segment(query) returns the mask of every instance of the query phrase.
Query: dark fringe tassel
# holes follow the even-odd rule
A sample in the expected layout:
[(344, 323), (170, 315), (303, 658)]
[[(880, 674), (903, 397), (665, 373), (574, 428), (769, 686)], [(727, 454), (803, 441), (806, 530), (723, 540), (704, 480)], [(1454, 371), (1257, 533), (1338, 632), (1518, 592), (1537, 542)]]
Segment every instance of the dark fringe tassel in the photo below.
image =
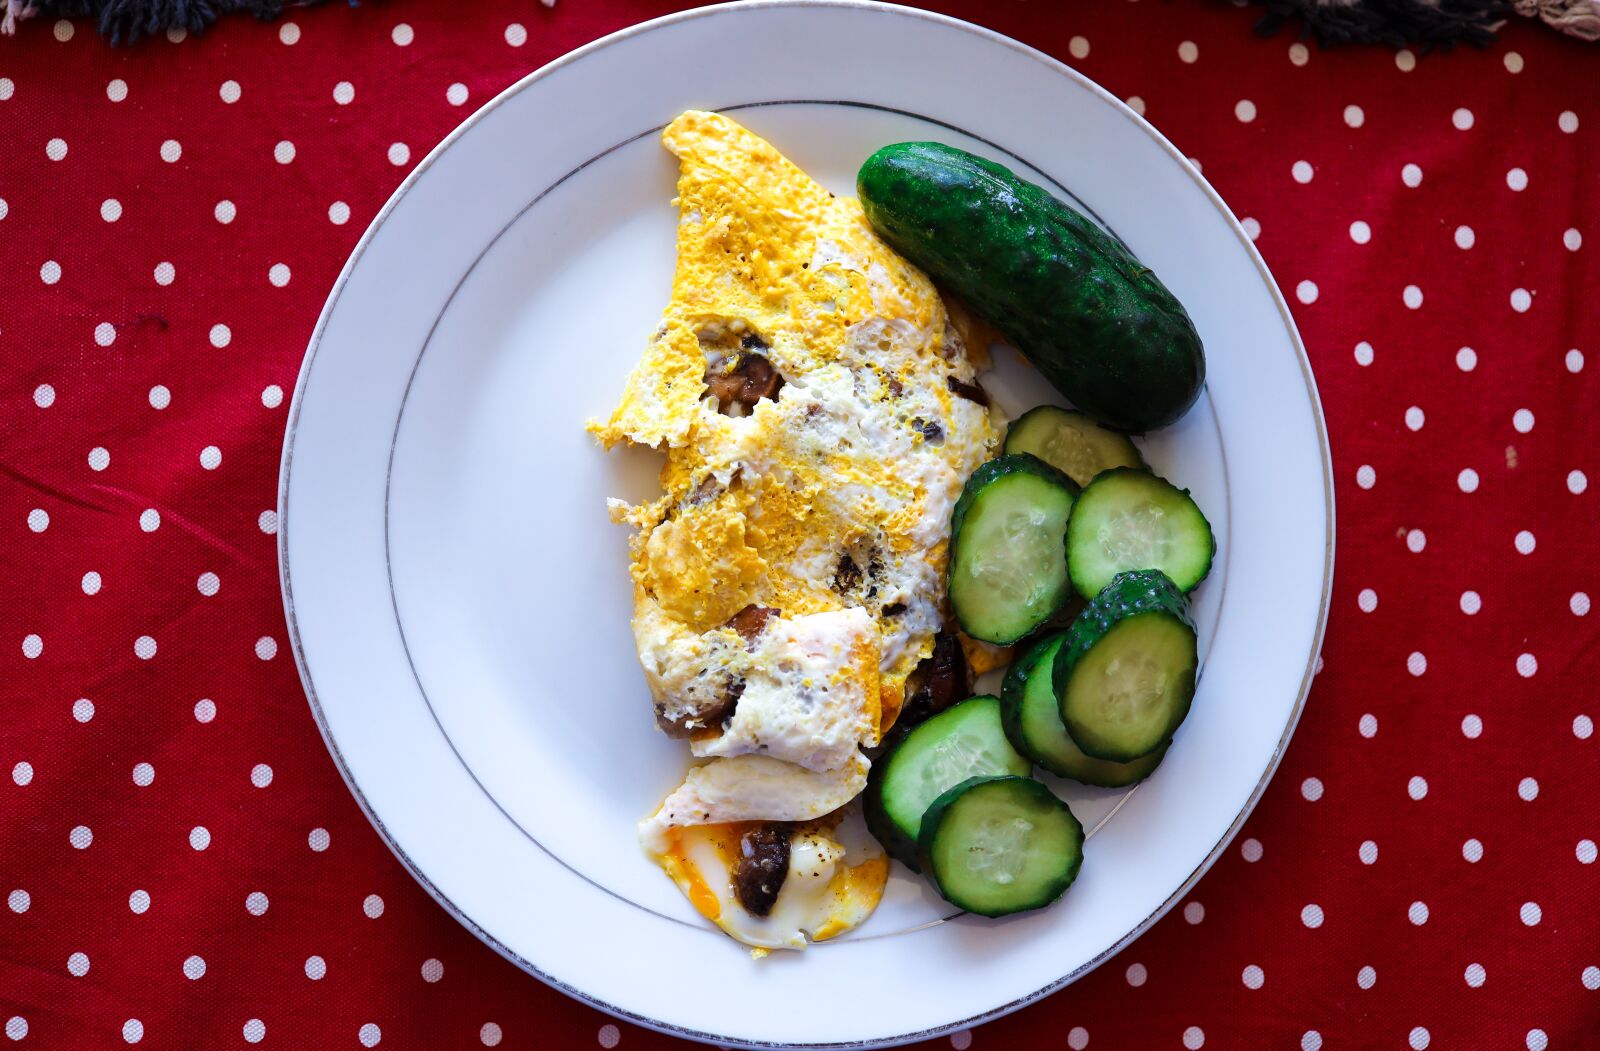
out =
[[(232, 14), (249, 14), (264, 22), (278, 18), (285, 7), (313, 6), (324, 0), (40, 0), (27, 6), (25, 14), (62, 18), (89, 17), (95, 19), (99, 32), (114, 45), (130, 44), (146, 36), (177, 29), (201, 34), (220, 17)], [(352, 6), (358, 6), (358, 0), (349, 0)]]
[(1495, 31), (1513, 13), (1511, 5), (1497, 0), (1253, 0), (1267, 11), (1254, 26), (1258, 36), (1273, 36), (1287, 21), (1302, 20), (1301, 37), (1314, 36), (1322, 47), (1354, 43), (1380, 44), (1397, 50), (1409, 46), (1447, 49), (1461, 42), (1484, 48), (1495, 41)]

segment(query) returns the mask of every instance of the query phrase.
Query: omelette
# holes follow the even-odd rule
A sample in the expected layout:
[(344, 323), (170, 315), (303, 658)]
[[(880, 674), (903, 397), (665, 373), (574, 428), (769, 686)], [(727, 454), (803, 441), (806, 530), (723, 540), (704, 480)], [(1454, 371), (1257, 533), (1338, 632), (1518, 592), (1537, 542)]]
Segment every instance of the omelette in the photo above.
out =
[(633, 631), (659, 726), (702, 760), (640, 827), (641, 843), (705, 917), (751, 946), (801, 948), (860, 924), (878, 903), (888, 868), (881, 855), (853, 862), (838, 841), (838, 813), (864, 789), (870, 763), (864, 751), (878, 744), (905, 704), (908, 677), (931, 652), (941, 623), (951, 509), (968, 475), (990, 455), (998, 435), (975, 373), (987, 360), (925, 276), (877, 239), (856, 201), (831, 194), (760, 138), (719, 113), (689, 111), (664, 128), (663, 143), (679, 159), (677, 258), (670, 301), (610, 418), (589, 425), (606, 448), (626, 441), (664, 451), (660, 498), (637, 506), (611, 500), (613, 518), (632, 527)]

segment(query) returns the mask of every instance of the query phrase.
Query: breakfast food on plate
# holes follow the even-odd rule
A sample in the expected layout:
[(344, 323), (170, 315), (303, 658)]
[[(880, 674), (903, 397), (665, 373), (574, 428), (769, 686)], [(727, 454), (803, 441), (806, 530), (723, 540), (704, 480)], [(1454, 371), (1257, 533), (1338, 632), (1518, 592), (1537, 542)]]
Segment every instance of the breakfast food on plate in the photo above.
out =
[[(612, 500), (613, 517), (632, 526), (633, 632), (659, 726), (701, 760), (639, 826), (640, 843), (701, 914), (759, 954), (829, 939), (860, 925), (880, 902), (890, 861), (851, 841), (856, 797), (875, 840), (959, 907), (988, 917), (1039, 908), (1059, 898), (1078, 875), (1086, 835), (1071, 811), (1031, 769), (1110, 788), (1134, 783), (1155, 771), (1191, 705), (1199, 660), (1187, 594), (1208, 574), (1216, 541), (1190, 494), (1153, 475), (1127, 434), (1174, 422), (1196, 399), (1205, 373), (1200, 341), (1177, 299), (1127, 249), (1069, 206), (999, 166), (940, 143), (902, 143), (877, 151), (860, 170), (860, 203), (831, 195), (762, 139), (721, 114), (687, 111), (665, 128), (662, 141), (678, 159), (678, 255), (670, 301), (613, 414), (589, 427), (606, 447), (628, 441), (664, 452), (660, 498), (634, 507)], [(1083, 411), (1040, 405), (1014, 422), (997, 457), (998, 419), (976, 377), (985, 365), (991, 323)], [(999, 697), (967, 697), (971, 679), (1013, 659)], [(924, 270), (971, 305), (945, 304)]]
[[(976, 374), (983, 352), (970, 353), (930, 281), (883, 244), (852, 200), (834, 197), (764, 141), (724, 116), (691, 110), (666, 127), (662, 141), (679, 158), (677, 263), (670, 302), (610, 419), (590, 425), (604, 445), (630, 441), (665, 451), (661, 498), (639, 506), (614, 505), (615, 517), (633, 526), (634, 634), (660, 726), (705, 760), (640, 828), (645, 846), (679, 883), (712, 888), (689, 896), (700, 911), (749, 944), (803, 946), (796, 929), (824, 939), (865, 918), (884, 883), (882, 860), (854, 869), (841, 864), (824, 820), (861, 792), (871, 763), (861, 749), (876, 745), (905, 705), (908, 677), (933, 651), (939, 630), (951, 510), (967, 476), (989, 455), (999, 438)], [(781, 938), (729, 919), (729, 844), (747, 842), (729, 824), (785, 822), (791, 870), (765, 914), (791, 917)], [(822, 865), (825, 857), (848, 899), (799, 899), (795, 865)]]

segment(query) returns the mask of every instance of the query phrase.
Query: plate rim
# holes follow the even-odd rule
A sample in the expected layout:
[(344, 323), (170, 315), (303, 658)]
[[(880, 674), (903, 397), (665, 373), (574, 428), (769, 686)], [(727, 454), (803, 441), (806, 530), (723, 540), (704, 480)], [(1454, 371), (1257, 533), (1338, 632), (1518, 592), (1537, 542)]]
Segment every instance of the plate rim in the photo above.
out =
[(367, 819), (409, 874), (450, 916), (505, 959), (552, 988), (612, 1016), (668, 1035), (729, 1046), (725, 1036), (653, 1019), (612, 1004), (548, 974), (491, 934), (439, 890), (394, 838), (354, 778), (325, 716), (304, 654), (295, 607), (288, 553), (288, 496), (297, 429), (305, 393), (326, 328), (355, 269), (387, 219), (436, 161), (495, 109), (552, 74), (604, 48), (679, 23), (757, 9), (807, 7), (874, 11), (922, 20), (1005, 47), (1088, 90), (1156, 143), (1203, 193), (1231, 229), (1266, 285), (1295, 353), (1310, 404), (1321, 462), (1325, 510), (1322, 588), (1306, 666), (1292, 710), (1263, 773), (1235, 817), (1208, 853), (1164, 901), (1102, 952), (1037, 990), (964, 1019), (886, 1038), (830, 1042), (734, 1041), (737, 1046), (781, 1048), (889, 1047), (927, 1039), (994, 1020), (1044, 998), (1072, 983), (1139, 938), (1189, 892), (1225, 851), (1255, 809), (1278, 768), (1302, 716), (1320, 658), (1331, 600), (1336, 542), (1336, 511), (1331, 446), (1321, 399), (1309, 358), (1285, 295), (1233, 211), (1189, 159), (1149, 122), (1096, 82), (1047, 53), (985, 26), (939, 13), (878, 0), (733, 0), (675, 12), (630, 25), (562, 54), (507, 86), (458, 124), (417, 163), (378, 210), (349, 255), (327, 295), (302, 358), (287, 418), (279, 471), (277, 548), (281, 596), (294, 660), (314, 721), (338, 772)]

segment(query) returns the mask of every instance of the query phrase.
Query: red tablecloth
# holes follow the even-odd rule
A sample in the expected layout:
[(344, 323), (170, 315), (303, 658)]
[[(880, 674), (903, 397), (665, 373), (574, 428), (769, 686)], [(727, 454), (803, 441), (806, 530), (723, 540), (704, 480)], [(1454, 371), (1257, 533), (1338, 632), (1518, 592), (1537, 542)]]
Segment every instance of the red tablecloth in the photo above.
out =
[[(0, 46), (0, 888), (0, 1020), (22, 1047), (293, 1047), (666, 1047), (671, 1041), (582, 1008), (505, 963), (437, 908), (390, 855), (347, 793), (316, 732), (286, 646), (274, 551), (276, 476), (287, 402), (314, 319), (351, 246), (406, 170), (463, 117), (515, 79), (575, 45), (673, 6), (637, 0), (326, 5), (270, 26), (233, 18), (207, 37), (111, 51), (82, 23), (35, 21)], [(1337, 577), (1321, 675), (1278, 776), (1239, 839), (1179, 908), (1114, 960), (1050, 1000), (950, 1043), (956, 1048), (1600, 1048), (1600, 819), (1597, 807), (1597, 497), (1600, 493), (1600, 98), (1594, 49), (1518, 23), (1490, 53), (1323, 52), (1249, 34), (1253, 13), (1215, 4), (947, 2), (938, 5), (1058, 54), (1136, 106), (1198, 162), (1248, 226), (1293, 303), (1317, 372), (1333, 440), (1339, 504)]]

